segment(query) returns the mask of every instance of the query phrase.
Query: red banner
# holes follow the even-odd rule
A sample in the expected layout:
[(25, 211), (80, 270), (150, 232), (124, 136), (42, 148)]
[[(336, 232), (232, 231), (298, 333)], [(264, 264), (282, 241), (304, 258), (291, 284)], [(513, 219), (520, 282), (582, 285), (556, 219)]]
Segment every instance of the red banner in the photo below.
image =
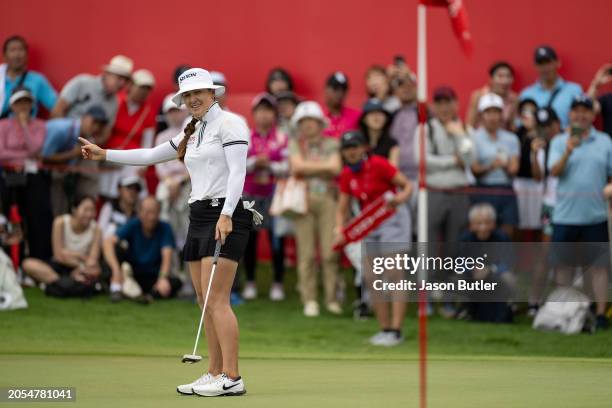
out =
[[(20, 262), (20, 247), (19, 242), (15, 244), (11, 245), (10, 249), (11, 257), (15, 271), (17, 272)], [(19, 226), (22, 221), (22, 219), (18, 209), (17, 205), (11, 205), (9, 213), (9, 222), (13, 224)]]
[(350, 222), (343, 230), (343, 234), (345, 241), (343, 245), (339, 245), (334, 246), (334, 250), (338, 250), (348, 243), (359, 241), (365, 237), (376, 228), (395, 213), (395, 208), (387, 206), (388, 200), (393, 197), (393, 193), (388, 191), (369, 204), (354, 218)]
[(469, 29), (469, 21), (465, 5), (463, 0), (419, 0), (419, 3), (426, 6), (441, 7), (447, 7), (448, 9), (452, 27), (454, 32), (460, 43), (465, 54), (469, 56), (473, 50), (472, 38)]

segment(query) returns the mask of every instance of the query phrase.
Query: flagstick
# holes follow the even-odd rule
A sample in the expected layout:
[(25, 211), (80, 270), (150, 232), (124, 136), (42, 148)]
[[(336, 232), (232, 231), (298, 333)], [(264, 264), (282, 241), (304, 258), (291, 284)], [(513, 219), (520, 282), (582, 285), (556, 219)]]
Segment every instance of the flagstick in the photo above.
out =
[[(428, 203), (426, 185), (426, 163), (425, 131), (426, 111), (425, 106), (427, 98), (427, 80), (426, 31), (426, 6), (419, 3), (417, 11), (417, 42), (417, 94), (419, 110), (419, 143), (420, 147), (418, 205), (418, 227), (417, 231), (419, 243), (426, 243), (428, 239), (427, 234), (427, 215)], [(420, 291), (418, 300), (419, 310), (419, 360), (420, 408), (426, 408), (427, 401), (427, 291)], [(426, 272), (424, 268), (420, 268), (417, 275), (420, 283), (426, 278)]]

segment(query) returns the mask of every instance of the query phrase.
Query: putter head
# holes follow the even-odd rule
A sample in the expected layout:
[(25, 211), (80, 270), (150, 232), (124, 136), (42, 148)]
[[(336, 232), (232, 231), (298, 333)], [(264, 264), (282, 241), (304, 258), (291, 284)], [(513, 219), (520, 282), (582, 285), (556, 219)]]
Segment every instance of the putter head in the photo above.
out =
[(183, 363), (187, 363), (192, 364), (200, 362), (202, 359), (202, 357), (197, 355), (191, 355), (187, 354), (183, 356), (182, 361)]

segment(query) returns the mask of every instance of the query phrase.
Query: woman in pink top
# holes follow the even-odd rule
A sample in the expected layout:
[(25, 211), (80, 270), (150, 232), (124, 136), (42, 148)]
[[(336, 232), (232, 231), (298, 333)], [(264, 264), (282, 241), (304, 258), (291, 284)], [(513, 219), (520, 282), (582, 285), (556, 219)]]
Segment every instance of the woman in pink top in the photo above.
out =
[(52, 218), (49, 187), (50, 183), (49, 174), (38, 169), (38, 159), (43, 145), (46, 132), (45, 121), (31, 117), (34, 98), (28, 89), (21, 87), (14, 90), (9, 100), (12, 115), (8, 118), (0, 121), (0, 194), (3, 211), (7, 214), (13, 204), (17, 204), (25, 224), (26, 240), (28, 244), (30, 256), (45, 260), (51, 257), (51, 232)]
[[(247, 173), (245, 181), (244, 192), (248, 199), (255, 201), (255, 208), (264, 215), (264, 223), (261, 227), (266, 229), (269, 237), (273, 261), (274, 280), (269, 293), (270, 299), (276, 301), (284, 299), (283, 279), (284, 275), (284, 243), (282, 237), (275, 236), (273, 225), (277, 218), (269, 216), (269, 210), (273, 194), (276, 177), (286, 176), (288, 172), (288, 163), (287, 154), (288, 137), (276, 127), (278, 116), (277, 102), (275, 97), (265, 92), (256, 96), (252, 104), (252, 111), (254, 126), (252, 132), (247, 161)], [(257, 241), (258, 231), (254, 229), (251, 233), (244, 259), (247, 281), (242, 295), (246, 300), (257, 298), (257, 289), (255, 280)]]

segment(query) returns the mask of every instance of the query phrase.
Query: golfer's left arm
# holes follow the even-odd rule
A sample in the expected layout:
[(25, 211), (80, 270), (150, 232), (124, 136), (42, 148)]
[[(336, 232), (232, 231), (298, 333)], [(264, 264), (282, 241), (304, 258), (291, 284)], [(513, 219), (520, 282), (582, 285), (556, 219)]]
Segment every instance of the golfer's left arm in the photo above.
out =
[(222, 243), (232, 230), (232, 225), (231, 218), (236, 207), (241, 197), (245, 181), (247, 158), (249, 139), (249, 132), (245, 123), (240, 120), (229, 120), (225, 122), (221, 136), (221, 140), (228, 171), (225, 200), (217, 226), (216, 233), (216, 239), (221, 239)]

